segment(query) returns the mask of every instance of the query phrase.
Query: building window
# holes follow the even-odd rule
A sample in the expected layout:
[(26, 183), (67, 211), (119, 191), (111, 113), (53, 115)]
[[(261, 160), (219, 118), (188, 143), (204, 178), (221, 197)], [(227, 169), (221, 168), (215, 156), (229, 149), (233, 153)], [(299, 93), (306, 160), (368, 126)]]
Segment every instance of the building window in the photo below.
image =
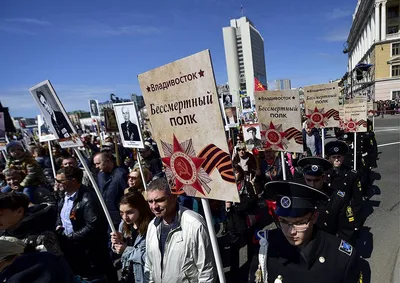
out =
[(390, 56), (395, 56), (400, 55), (400, 42), (396, 43), (392, 43), (392, 55)]
[(396, 77), (400, 76), (400, 64), (398, 65), (392, 65), (392, 77)]
[(394, 6), (388, 7), (388, 16), (387, 14), (388, 19), (394, 19), (399, 17), (399, 6), (397, 5), (398, 6)]
[(394, 34), (398, 33), (399, 29), (399, 26), (397, 25), (395, 26), (389, 26), (387, 30), (387, 34)]
[(392, 91), (392, 100), (400, 100), (400, 90), (396, 90), (398, 91)]

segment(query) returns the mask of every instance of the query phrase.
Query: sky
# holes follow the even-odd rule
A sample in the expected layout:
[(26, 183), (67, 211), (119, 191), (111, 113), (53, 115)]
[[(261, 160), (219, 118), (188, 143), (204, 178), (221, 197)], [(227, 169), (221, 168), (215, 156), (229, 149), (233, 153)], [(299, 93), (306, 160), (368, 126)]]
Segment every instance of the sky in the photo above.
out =
[(113, 1), (106, 0), (64, 1), (41, 0), (0, 1), (0, 100), (4, 107), (9, 107), (11, 116), (34, 117), (39, 111), (28, 89), (40, 82), (49, 79), (67, 111), (80, 110), (89, 111), (88, 99), (97, 99), (101, 102), (108, 100), (111, 92), (121, 98), (129, 98), (132, 93), (141, 94), (136, 75), (206, 49), (210, 49), (217, 84), (226, 84), (227, 78), (222, 28), (230, 25), (230, 19), (239, 18), (242, 14), (251, 20), (264, 38), (268, 82), (285, 78), (291, 79), (292, 87), (297, 87), (328, 82), (342, 77), (347, 70), (347, 56), (341, 53), (351, 26), (352, 17), (357, 1), (351, 0), (324, 1), (318, 0), (291, 0), (281, 1), (259, 0), (164, 0), (142, 1), (123, 0)]

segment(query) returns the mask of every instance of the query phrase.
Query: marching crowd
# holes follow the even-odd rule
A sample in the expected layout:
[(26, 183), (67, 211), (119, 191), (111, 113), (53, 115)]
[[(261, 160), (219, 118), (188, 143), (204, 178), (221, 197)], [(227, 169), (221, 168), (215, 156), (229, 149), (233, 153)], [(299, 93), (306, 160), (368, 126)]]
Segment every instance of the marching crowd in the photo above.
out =
[[(162, 163), (155, 142), (147, 135), (144, 149), (139, 149), (143, 169), (139, 167), (136, 153), (123, 147), (110, 137), (100, 147), (90, 135), (82, 135), (84, 147), (79, 149), (86, 160), (80, 161), (73, 150), (65, 150), (53, 143), (50, 157), (47, 144), (33, 143), (27, 146), (15, 140), (7, 144), (5, 158), (1, 161), (0, 196), (0, 282), (219, 282), (207, 226), (203, 217), (203, 210), (198, 199), (174, 193), (163, 173)], [(306, 123), (303, 132), (304, 154), (285, 153), (283, 159), (278, 151), (249, 149), (239, 132), (237, 145), (232, 148), (232, 161), (241, 203), (210, 201), (215, 228), (220, 227), (219, 240), (221, 253), (230, 252), (223, 263), (231, 267), (226, 282), (358, 282), (362, 276), (355, 246), (366, 217), (362, 207), (373, 181), (371, 170), (377, 167), (378, 152), (374, 134), (369, 123), (367, 133), (357, 133), (356, 157), (354, 154), (354, 134), (339, 131), (324, 145), (321, 138), (326, 132), (313, 129)], [(89, 176), (94, 177), (111, 217), (116, 232), (111, 231)], [(247, 247), (246, 259), (238, 252), (243, 246)], [(83, 170), (81, 162), (89, 164), (90, 172)], [(53, 171), (50, 158), (54, 159), (55, 175)], [(321, 157), (324, 148), (325, 158)]]

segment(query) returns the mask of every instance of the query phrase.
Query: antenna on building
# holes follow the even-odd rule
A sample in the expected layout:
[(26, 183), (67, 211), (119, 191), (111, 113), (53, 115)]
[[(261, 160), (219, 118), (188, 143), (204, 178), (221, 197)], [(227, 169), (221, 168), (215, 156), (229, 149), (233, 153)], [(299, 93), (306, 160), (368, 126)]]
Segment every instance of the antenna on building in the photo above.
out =
[(241, 15), (243, 18), (243, 5), (241, 5)]

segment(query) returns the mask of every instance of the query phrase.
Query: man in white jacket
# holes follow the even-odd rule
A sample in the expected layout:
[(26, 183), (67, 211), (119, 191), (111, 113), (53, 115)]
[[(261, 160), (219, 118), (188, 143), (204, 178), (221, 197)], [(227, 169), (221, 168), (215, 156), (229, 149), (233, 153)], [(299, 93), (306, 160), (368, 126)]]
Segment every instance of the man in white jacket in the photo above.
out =
[(150, 222), (147, 233), (146, 240), (146, 251), (147, 255), (145, 267), (145, 275), (148, 282), (160, 283), (162, 282), (175, 283), (194, 282), (192, 283), (216, 282), (213, 253), (206, 225), (204, 219), (197, 213), (178, 205), (176, 195), (171, 194), (167, 180), (164, 178), (158, 178), (149, 184), (147, 190), (147, 200), (152, 211), (156, 217)]

